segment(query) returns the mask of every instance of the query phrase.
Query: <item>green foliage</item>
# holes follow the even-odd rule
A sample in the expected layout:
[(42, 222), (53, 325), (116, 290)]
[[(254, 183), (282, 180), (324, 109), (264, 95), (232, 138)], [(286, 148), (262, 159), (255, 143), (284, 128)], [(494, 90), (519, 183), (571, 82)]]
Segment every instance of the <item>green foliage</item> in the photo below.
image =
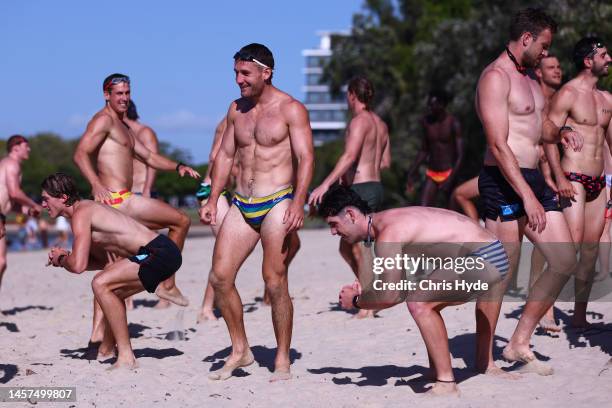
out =
[[(527, 7), (544, 7), (557, 21), (559, 29), (553, 40), (551, 52), (560, 58), (566, 80), (576, 74), (571, 59), (574, 43), (587, 34), (597, 34), (611, 45), (612, 37), (612, 5), (606, 1), (560, 0), (553, 3), (538, 1), (524, 1), (442, 0), (438, 1), (414, 0), (365, 0), (364, 12), (354, 15), (351, 34), (333, 40), (334, 54), (325, 70), (324, 80), (331, 81), (333, 89), (339, 89), (355, 74), (365, 74), (373, 83), (376, 91), (374, 104), (376, 112), (389, 124), (392, 144), (393, 168), (384, 180), (394, 183), (397, 188), (386, 185), (387, 189), (395, 188), (396, 198), (401, 199), (403, 180), (399, 180), (416, 155), (422, 131), (418, 121), (425, 108), (426, 97), (431, 88), (441, 88), (454, 96), (448, 108), (462, 121), (467, 156), (459, 178), (466, 179), (479, 172), (485, 145), (484, 134), (474, 109), (474, 98), (477, 81), (484, 67), (500, 54), (507, 41), (510, 20), (517, 10)], [(599, 85), (608, 90), (612, 84), (612, 74)]]

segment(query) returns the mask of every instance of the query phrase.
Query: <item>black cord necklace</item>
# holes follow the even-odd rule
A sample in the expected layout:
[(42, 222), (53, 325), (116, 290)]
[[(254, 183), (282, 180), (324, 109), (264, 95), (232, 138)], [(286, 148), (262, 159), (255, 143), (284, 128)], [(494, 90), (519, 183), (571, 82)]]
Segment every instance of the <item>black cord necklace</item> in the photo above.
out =
[(368, 215), (368, 222), (367, 237), (365, 241), (364, 242), (365, 247), (371, 247), (373, 240), (371, 236), (372, 216), (370, 215)]
[(507, 53), (508, 56), (514, 64), (518, 72), (522, 74), (523, 75), (527, 75), (527, 68), (518, 63), (517, 59), (516, 58), (509, 49), (507, 46), (505, 49)]

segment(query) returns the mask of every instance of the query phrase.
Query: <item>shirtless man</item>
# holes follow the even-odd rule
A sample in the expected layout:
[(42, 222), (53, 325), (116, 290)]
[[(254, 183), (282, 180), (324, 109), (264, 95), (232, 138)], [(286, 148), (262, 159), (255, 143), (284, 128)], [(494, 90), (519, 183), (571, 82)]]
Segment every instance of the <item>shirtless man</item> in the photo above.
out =
[[(378, 115), (371, 110), (371, 104), (374, 93), (373, 86), (366, 77), (356, 77), (349, 81), (347, 96), (348, 104), (353, 116), (347, 127), (345, 138), (345, 149), (331, 173), (325, 178), (321, 185), (312, 191), (309, 198), (309, 205), (318, 205), (321, 201), (323, 196), (335, 182), (341, 179), (343, 185), (350, 186), (370, 207), (371, 211), (378, 211), (382, 204), (384, 191), (381, 181), (381, 170), (389, 167), (391, 161), (390, 144), (387, 126)], [(352, 245), (340, 239), (340, 253), (350, 266), (355, 276), (359, 278), (359, 267), (362, 256), (363, 245), (356, 243)], [(374, 317), (374, 312), (370, 310), (361, 310), (357, 318)]]
[[(100, 305), (109, 324), (102, 343), (97, 351), (100, 359), (114, 356), (115, 343), (118, 351), (117, 360), (112, 368), (126, 367), (132, 369), (137, 367), (129, 336), (124, 299), (145, 290), (169, 301), (183, 306), (185, 299), (165, 290), (160, 283), (172, 275), (180, 268), (182, 260), (179, 248), (166, 236), (157, 234), (128, 216), (113, 208), (93, 201), (80, 199), (73, 180), (65, 174), (55, 173), (44, 180), (42, 184), (43, 205), (48, 211), (52, 218), (63, 216), (71, 220), (74, 238), (72, 252), (56, 247), (49, 252), (49, 264), (63, 268), (72, 273), (80, 274), (87, 270), (102, 270), (93, 278), (92, 287), (96, 298)], [(104, 251), (108, 251), (120, 257), (125, 258), (113, 263), (106, 263)]]
[[(541, 59), (534, 72), (538, 81), (545, 100), (544, 115), (548, 115), (549, 108), (552, 97), (561, 86), (562, 78), (562, 69), (559, 61), (557, 57), (549, 54)], [(552, 153), (545, 152), (549, 149), (557, 149), (557, 145), (547, 144), (542, 144), (542, 154), (539, 166), (543, 176), (549, 186), (557, 194), (558, 188), (553, 179), (553, 173), (547, 157)], [(545, 266), (545, 260), (543, 254), (534, 246), (531, 257), (530, 286), (537, 280), (544, 270)], [(559, 332), (562, 328), (556, 324), (554, 313), (554, 304), (547, 311), (539, 323), (540, 328), (546, 331), (553, 332)]]
[[(537, 169), (540, 140), (544, 137), (544, 142), (557, 143), (559, 136), (542, 132), (542, 116), (545, 100), (538, 82), (526, 75), (526, 67), (535, 67), (548, 52), (556, 26), (555, 22), (541, 10), (529, 8), (518, 12), (512, 20), (508, 45), (501, 55), (484, 69), (477, 86), (476, 109), (483, 126), (487, 142), (484, 166), (479, 176), (479, 189), (485, 208), (485, 226), (503, 242), (511, 262), (511, 275), (517, 264), (523, 233), (541, 250), (548, 264), (547, 268), (531, 288), (528, 300), (516, 329), (503, 354), (507, 360), (524, 362), (541, 374), (551, 374), (553, 370), (537, 362), (529, 346), (531, 336), (541, 318), (553, 303), (575, 267), (576, 259), (569, 229), (554, 194)], [(495, 327), (501, 306), (500, 302), (489, 302), (483, 308)], [(564, 135), (562, 142), (577, 150), (581, 149), (581, 137), (573, 135)], [(505, 292), (509, 276), (491, 290), (501, 295)], [(492, 363), (492, 341), (488, 347)]]
[[(418, 326), (426, 346), (434, 383), (430, 394), (458, 393), (452, 369), (446, 328), (440, 312), (444, 307), (460, 304), (477, 297), (472, 293), (456, 288), (438, 288), (426, 286), (427, 281), (454, 285), (456, 281), (478, 282), (482, 284), (480, 295), (484, 295), (490, 285), (503, 279), (509, 268), (508, 259), (502, 245), (494, 235), (469, 218), (448, 210), (421, 207), (399, 208), (376, 213), (372, 213), (356, 193), (343, 186), (336, 186), (326, 194), (319, 209), (320, 214), (325, 217), (332, 233), (351, 243), (360, 241), (375, 242), (375, 256), (384, 262), (375, 262), (370, 274), (376, 273), (372, 284), (366, 284), (362, 278), (352, 286), (343, 287), (339, 297), (341, 306), (348, 309), (352, 307), (374, 309), (388, 308), (408, 299), (407, 306)], [(481, 373), (490, 363), (487, 352), (489, 344), (494, 335), (494, 323), (483, 309), (485, 296), (481, 296), (476, 304), (477, 360), (476, 365)], [(413, 273), (419, 267), (388, 265), (387, 260), (415, 254), (446, 260), (456, 258), (456, 265), (469, 266), (464, 270), (439, 266), (424, 278)], [(416, 285), (405, 290), (386, 290), (382, 283), (399, 283), (407, 281)], [(469, 258), (479, 258), (482, 263), (477, 267), (469, 262)], [(458, 258), (464, 258), (460, 264)]]
[[(209, 159), (207, 170), (196, 196), (201, 202), (203, 206), (210, 195), (211, 187), (211, 176), (215, 161), (216, 156), (219, 151), (227, 122), (227, 118), (225, 115), (215, 129), (215, 133)], [(234, 160), (227, 188), (223, 190), (217, 201), (217, 212), (215, 225), (211, 225), (211, 229), (215, 237), (217, 236), (226, 214), (230, 207), (232, 196), (230, 189), (234, 186), (236, 178), (240, 169), (236, 160)], [(214, 313), (214, 289), (210, 281), (210, 276), (212, 273), (212, 266), (206, 279), (207, 283), (202, 304), (201, 309), (197, 317), (196, 324), (208, 320), (216, 321), (217, 319)], [(287, 269), (302, 245), (297, 232), (292, 233), (289, 242), (289, 253), (287, 257)], [(263, 303), (269, 306), (270, 302), (269, 293), (264, 289)]]
[[(136, 140), (152, 152), (159, 153), (158, 144), (158, 140), (156, 134), (152, 128), (139, 122), (139, 117), (135, 103), (131, 99), (127, 111), (123, 120), (131, 130)], [(134, 158), (133, 163), (133, 174), (132, 193), (146, 197), (151, 197), (154, 187), (156, 175), (156, 169), (143, 163), (141, 160)]]
[(224, 380), (231, 377), (233, 369), (251, 364), (253, 360), (244, 328), (242, 303), (235, 286), (236, 272), (261, 238), (264, 255), (263, 264), (263, 278), (271, 299), (272, 318), (278, 347), (271, 381), (291, 378), (289, 353), (292, 329), (293, 307), (289, 296), (287, 276), (288, 236), (303, 225), (304, 205), (314, 166), (312, 136), (306, 109), (301, 103), (273, 86), (271, 81), (274, 67), (274, 59), (269, 49), (261, 44), (248, 44), (234, 55), (234, 69), (241, 96), (230, 105), (227, 116), (227, 125), (219, 152), (216, 157), (212, 177), (212, 190), (208, 202), (200, 209), (202, 222), (215, 224), (217, 202), (229, 175), (236, 154), (240, 168), (233, 204), (223, 222), (215, 244), (211, 281), (215, 291), (217, 304), (228, 327), (232, 345), (232, 351), (223, 368), (209, 376), (214, 380)]
[[(104, 108), (97, 112), (91, 120), (75, 151), (73, 160), (92, 187), (92, 194), (95, 200), (112, 206), (116, 208), (152, 229), (169, 228), (168, 236), (181, 250), (190, 225), (189, 216), (161, 201), (132, 194), (133, 170), (133, 159), (138, 158), (148, 165), (159, 170), (176, 171), (182, 176), (187, 174), (195, 178), (200, 177), (197, 172), (182, 163), (177, 163), (149, 150), (139, 142), (123, 120), (128, 109), (130, 98), (130, 78), (121, 74), (112, 74), (103, 81), (103, 92), (106, 103)], [(94, 307), (94, 325), (90, 342), (99, 342), (103, 334), (103, 322), (99, 308)], [(168, 281), (163, 283), (166, 290), (171, 291), (178, 296), (180, 292), (175, 284), (173, 275)], [(170, 303), (162, 299), (158, 306), (167, 307)]]
[(420, 205), (425, 206), (433, 205), (437, 192), (442, 190), (447, 196), (450, 192), (463, 158), (463, 147), (460, 122), (445, 109), (450, 99), (444, 91), (432, 91), (429, 96), (428, 105), (429, 113), (420, 120), (424, 130), (421, 149), (408, 172), (406, 191), (412, 191), (414, 179), (423, 161), (428, 160), (425, 185), (422, 192)]
[(571, 133), (579, 133), (584, 139), (584, 147), (579, 153), (567, 149), (560, 163), (556, 145), (548, 146), (549, 159), (559, 187), (559, 193), (564, 203), (564, 214), (571, 231), (572, 238), (580, 255), (580, 262), (576, 272), (575, 291), (576, 297), (572, 326), (584, 328), (588, 326), (586, 318), (587, 304), (593, 281), (599, 243), (604, 228), (607, 197), (600, 191), (605, 190), (604, 161), (603, 149), (607, 140), (608, 146), (612, 145), (612, 130), (609, 125), (612, 117), (612, 95), (608, 92), (596, 89), (600, 78), (607, 76), (608, 66), (612, 60), (601, 39), (594, 37), (587, 37), (582, 39), (575, 45), (573, 59), (578, 71), (577, 76), (565, 84), (552, 99), (547, 120), (544, 127), (549, 137), (560, 131)]
[(6, 147), (8, 155), (0, 161), (0, 287), (1, 289), (2, 278), (7, 266), (7, 247), (5, 233), (5, 226), (6, 216), (15, 204), (28, 207), (29, 215), (37, 217), (42, 210), (42, 207), (29, 198), (22, 190), (20, 186), (21, 182), (21, 163), (29, 158), (30, 147), (26, 138), (20, 135), (13, 135), (7, 140)]

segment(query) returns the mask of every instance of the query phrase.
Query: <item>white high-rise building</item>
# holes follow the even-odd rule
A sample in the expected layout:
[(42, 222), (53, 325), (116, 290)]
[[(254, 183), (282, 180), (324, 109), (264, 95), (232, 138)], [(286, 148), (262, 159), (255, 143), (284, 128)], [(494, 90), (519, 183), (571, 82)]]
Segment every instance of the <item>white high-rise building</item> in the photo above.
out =
[(340, 95), (332, 95), (329, 85), (321, 83), (323, 68), (332, 55), (332, 35), (346, 35), (346, 32), (320, 31), (316, 33), (320, 38), (319, 48), (302, 50), (302, 54), (305, 58), (306, 66), (302, 69), (305, 76), (305, 84), (302, 89), (305, 95), (304, 103), (309, 113), (315, 147), (329, 141), (334, 140), (342, 136), (346, 125), (348, 108), (346, 98), (346, 87), (342, 88)]

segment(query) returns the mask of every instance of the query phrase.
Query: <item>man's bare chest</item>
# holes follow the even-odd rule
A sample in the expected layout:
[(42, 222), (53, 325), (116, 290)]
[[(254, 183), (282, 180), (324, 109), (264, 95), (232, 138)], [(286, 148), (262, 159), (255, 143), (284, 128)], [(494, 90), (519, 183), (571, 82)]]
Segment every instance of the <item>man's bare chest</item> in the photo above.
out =
[(286, 121), (280, 114), (271, 112), (262, 112), (257, 115), (245, 114), (236, 118), (234, 124), (234, 130), (236, 141), (239, 147), (255, 144), (263, 146), (273, 146), (279, 144), (289, 136), (288, 129), (288, 125)]
[(570, 115), (571, 120), (578, 124), (586, 126), (599, 127), (607, 129), (609, 123), (612, 116), (612, 108), (606, 103), (607, 101), (597, 92), (579, 92), (574, 102), (570, 111)]

